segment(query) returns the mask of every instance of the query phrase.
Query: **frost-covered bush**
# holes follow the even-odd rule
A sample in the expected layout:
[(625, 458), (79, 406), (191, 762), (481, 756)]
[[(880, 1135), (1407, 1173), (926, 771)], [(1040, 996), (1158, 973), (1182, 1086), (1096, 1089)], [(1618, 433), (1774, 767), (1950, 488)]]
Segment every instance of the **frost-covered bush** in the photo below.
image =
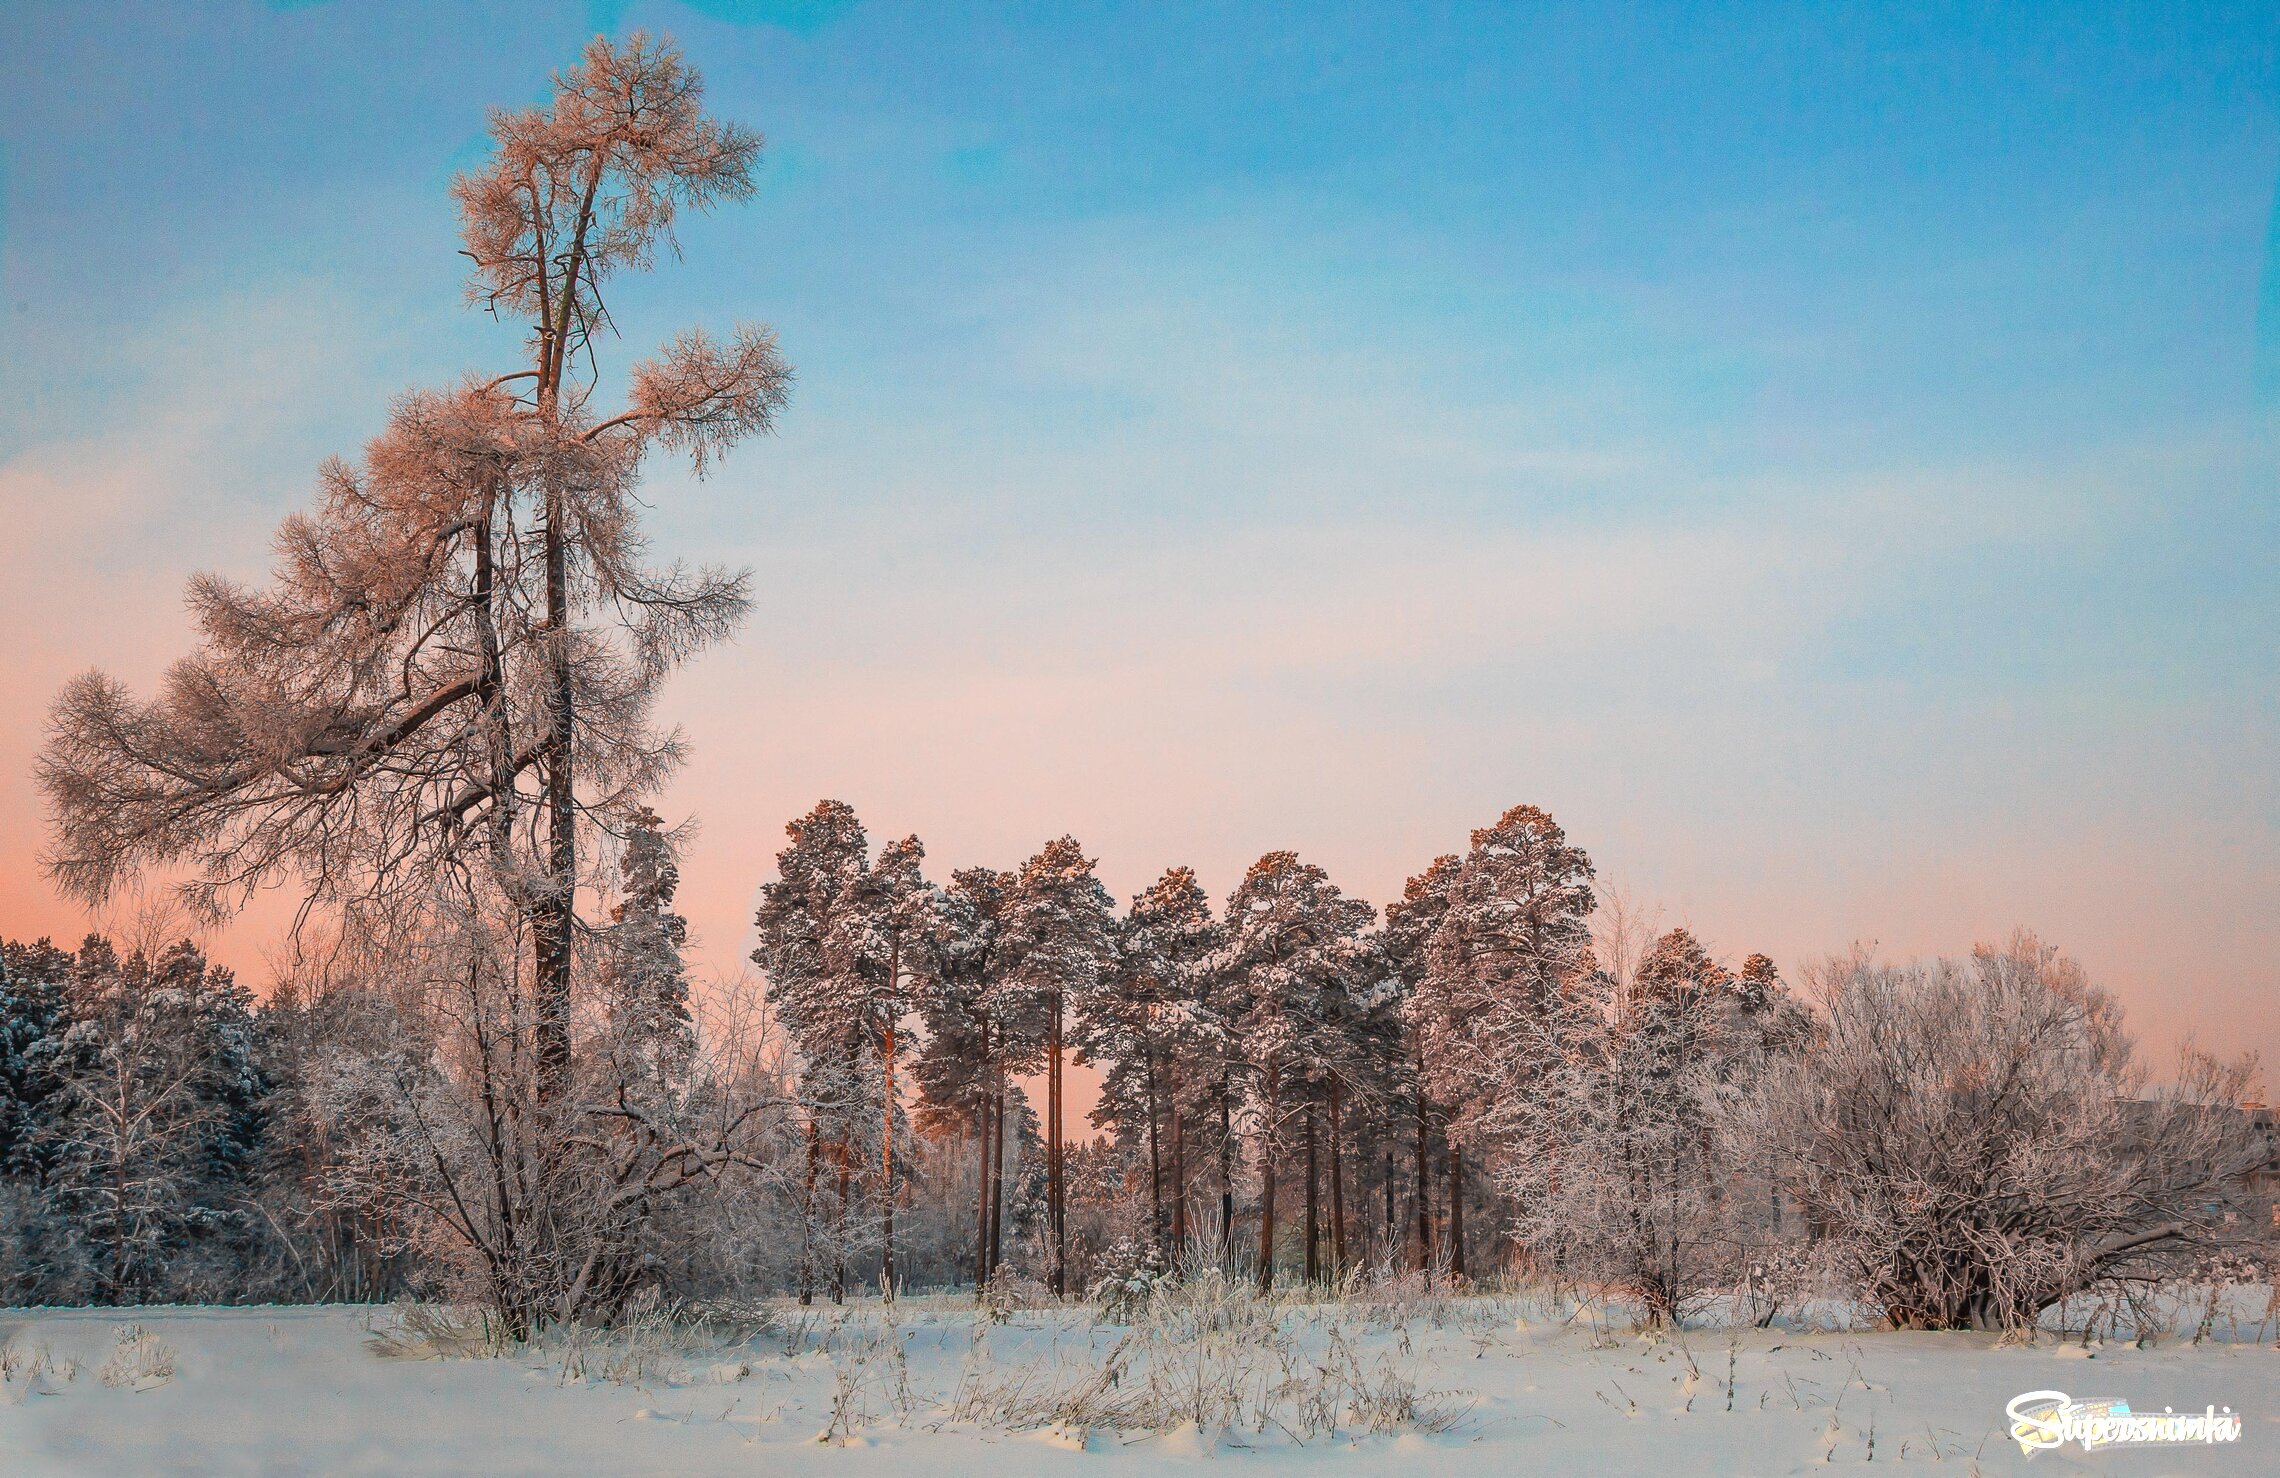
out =
[(2137, 1062), (2117, 1004), (2055, 950), (2022, 933), (2001, 948), (1981, 947), (1969, 960), (1886, 967), (1861, 956), (1830, 962), (1817, 980), (1824, 1019), (1808, 1053), (1772, 1073), (1758, 1098), (1735, 1117), (1736, 1134), (1766, 1148), (1766, 1162), (1820, 1236), (1815, 1250), (1824, 1268), (1898, 1327), (2029, 1327), (2053, 1304), (2104, 1284), (2176, 1274), (2203, 1252), (2246, 1234), (2226, 1216), (2242, 1195), (2241, 1176), (2261, 1158), (2252, 1122), (2238, 1107), (2253, 1070), (2185, 1052), (2173, 1080), (2155, 1086)]
[(1126, 1238), (1115, 1242), (1098, 1261), (1103, 1270), (1088, 1289), (1087, 1297), (1096, 1307), (1101, 1323), (1128, 1324), (1156, 1295), (1171, 1285), (1170, 1273), (1155, 1245)]

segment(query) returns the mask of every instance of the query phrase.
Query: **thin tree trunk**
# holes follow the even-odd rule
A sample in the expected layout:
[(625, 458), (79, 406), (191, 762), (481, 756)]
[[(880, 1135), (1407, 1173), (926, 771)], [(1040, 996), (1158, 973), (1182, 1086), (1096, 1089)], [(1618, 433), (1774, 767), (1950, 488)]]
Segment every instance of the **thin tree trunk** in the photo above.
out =
[(1235, 1246), (1234, 1213), (1235, 1196), (1232, 1181), (1233, 1159), (1230, 1088), (1223, 1073), (1219, 1085), (1219, 1111), (1221, 1135), (1219, 1153), (1222, 1188), (1220, 1237), (1222, 1262), (1232, 1263)]
[(569, 1066), (569, 1028), (576, 857), (572, 734), (574, 707), (569, 658), (567, 544), (561, 494), (550, 487), (543, 535), (549, 652), (548, 705), (551, 731), (545, 742), (545, 800), (549, 832), (548, 871), (533, 920), (537, 1008), (537, 1053), (540, 1101), (554, 1100), (566, 1085)]
[[(985, 1091), (977, 1095), (976, 1107), (977, 1161), (977, 1234), (974, 1264), (977, 1298), (987, 1282), (990, 1201), (991, 1125), (991, 1096)], [(982, 1061), (988, 1062), (988, 1027), (985, 1019), (982, 1029)]]
[(988, 1267), (992, 1277), (1002, 1262), (1002, 1239), (1005, 1168), (1006, 1092), (1001, 1069), (995, 1095), (995, 1129), (991, 1171), (992, 1180)]
[(1464, 1214), (1464, 1180), (1461, 1148), (1451, 1139), (1447, 1144), (1448, 1199), (1450, 1220), (1451, 1272), (1453, 1281), (1462, 1281), (1466, 1278)]
[(1266, 1072), (1266, 1113), (1262, 1128), (1262, 1177), (1258, 1280), (1261, 1293), (1272, 1290), (1274, 1263), (1273, 1255), (1276, 1214), (1276, 1122), (1279, 1109), (1279, 1075), (1271, 1065)]
[[(548, 874), (528, 912), (532, 927), (536, 1005), (535, 1052), (540, 1103), (554, 1099), (567, 1084), (576, 862), (573, 756), (574, 699), (569, 659), (567, 543), (562, 493), (550, 477), (546, 489), (543, 540), (548, 649), (547, 705), (550, 731), (543, 744), (544, 803), (548, 819)], [(563, 253), (559, 291), (548, 301), (550, 263), (539, 271), (541, 329), (534, 392), (539, 417), (550, 431), (559, 427), (560, 392), (571, 324), (585, 265), (584, 254), (604, 165), (598, 151), (589, 165), (578, 216)]]
[(835, 1215), (834, 1264), (832, 1297), (835, 1305), (844, 1304), (846, 1292), (846, 1262), (852, 1174), (852, 1158), (846, 1130), (849, 1126), (843, 1120), (841, 1136), (836, 1146), (835, 1156), (838, 1169), (838, 1197)]
[(1390, 1146), (1382, 1152), (1382, 1168), (1383, 1218), (1381, 1251), (1389, 1265), (1395, 1260), (1398, 1241), (1396, 1215), (1393, 1155)]
[(1430, 1278), (1434, 1269), (1435, 1257), (1431, 1203), (1431, 1181), (1428, 1145), (1428, 1109), (1421, 1081), (1416, 1096), (1415, 1191), (1416, 1195), (1419, 1268)]
[(894, 1081), (895, 1027), (890, 1020), (884, 1028), (883, 1065), (882, 1184), (883, 1242), (882, 1299), (890, 1304), (894, 1298), (896, 1277), (894, 1231), (895, 1188), (893, 1171)]
[(1052, 1240), (1052, 1291), (1056, 1298), (1065, 1296), (1066, 1233), (1062, 1114), (1063, 997), (1057, 989), (1051, 996), (1048, 1088), (1049, 1120), (1047, 1152), (1049, 1228)]
[(1329, 1122), (1332, 1237), (1332, 1257), (1331, 1276), (1334, 1281), (1343, 1277), (1346, 1261), (1346, 1216), (1342, 1168), (1342, 1108), (1340, 1084), (1334, 1076), (1330, 1082)]
[(1306, 1164), (1305, 1217), (1305, 1281), (1311, 1286), (1320, 1280), (1318, 1200), (1318, 1162), (1315, 1109), (1310, 1101), (1304, 1111)]
[(1188, 1237), (1187, 1218), (1187, 1185), (1184, 1172), (1184, 1115), (1176, 1099), (1172, 1108), (1173, 1247), (1184, 1256)]
[(806, 1165), (803, 1186), (802, 1211), (802, 1245), (800, 1267), (799, 1302), (803, 1305), (812, 1305), (814, 1287), (813, 1249), (815, 1221), (815, 1189), (819, 1171), (820, 1145), (819, 1126), (811, 1114), (808, 1124)]
[(1155, 1248), (1160, 1257), (1163, 1252), (1166, 1234), (1158, 1134), (1159, 1114), (1154, 1054), (1151, 1046), (1146, 1050), (1145, 1063), (1148, 1120), (1147, 1131), (1152, 1217), (1152, 1231)]
[(988, 1098), (984, 1096), (977, 1100), (975, 1117), (977, 1192), (976, 1241), (972, 1266), (978, 1296), (987, 1278), (986, 1260), (987, 1256), (989, 1199), (988, 1167), (990, 1147)]

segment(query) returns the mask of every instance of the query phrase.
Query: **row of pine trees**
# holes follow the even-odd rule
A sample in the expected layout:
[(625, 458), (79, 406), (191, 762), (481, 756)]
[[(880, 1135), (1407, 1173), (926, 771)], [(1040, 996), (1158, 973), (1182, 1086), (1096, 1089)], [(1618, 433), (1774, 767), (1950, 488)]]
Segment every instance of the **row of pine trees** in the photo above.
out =
[[(1553, 1048), (1580, 981), (1608, 975), (1592, 951), (1593, 865), (1543, 810), (1518, 806), (1415, 878), (1384, 916), (1289, 850), (1263, 855), (1217, 909), (1190, 868), (1173, 867), (1119, 911), (1076, 840), (1062, 836), (1011, 871), (972, 866), (930, 883), (916, 836), (871, 848), (852, 808), (830, 800), (790, 824), (776, 879), (762, 887), (754, 959), (796, 1052), (805, 1123), (799, 1294), (810, 1298), (824, 1275), (815, 1243), (845, 1244), (851, 1215), (876, 1226), (881, 1279), (896, 1280), (894, 1208), (907, 1194), (895, 1151), (906, 1124), (971, 1161), (970, 1278), (985, 1285), (1006, 1265), (1007, 1126), (1026, 1110), (1025, 1083), (1042, 1089), (1043, 1224), (1035, 1272), (1056, 1295), (1082, 1291), (1071, 1269), (1101, 1266), (1099, 1246), (1071, 1249), (1069, 1147), (1086, 1133), (1067, 1113), (1063, 1073), (1072, 1062), (1097, 1069), (1102, 1087), (1090, 1119), (1122, 1162), (1145, 1219), (1136, 1242), (1157, 1261), (1201, 1254), (1248, 1264), (1263, 1288), (1286, 1262), (1305, 1280), (1337, 1277), (1363, 1259), (1467, 1276), (1476, 1240), (1502, 1253), (1501, 1224), (1467, 1233), (1467, 1206), (1498, 1212), (1493, 1180), (1466, 1166), (1465, 1146), (1497, 1143), (1536, 1055)], [(1727, 973), (1685, 929), (1655, 940), (1619, 988), (1638, 995), (1732, 1002), (1749, 1016), (1795, 1028), (1798, 1021), (1766, 956)], [(844, 1288), (844, 1254), (835, 1250), (831, 1289)]]

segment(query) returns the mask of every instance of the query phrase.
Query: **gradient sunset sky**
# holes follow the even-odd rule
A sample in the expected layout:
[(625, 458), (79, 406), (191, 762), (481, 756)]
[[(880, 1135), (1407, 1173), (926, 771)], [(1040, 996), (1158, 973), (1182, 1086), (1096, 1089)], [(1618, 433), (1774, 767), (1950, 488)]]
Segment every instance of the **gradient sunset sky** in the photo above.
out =
[[(877, 839), (916, 830), (938, 875), (1075, 833), (1121, 899), (1181, 861), (1221, 897), (1262, 850), (1292, 846), (1373, 902), (1517, 801), (1547, 806), (1611, 879), (1733, 960), (1763, 948), (1785, 968), (1866, 939), (1890, 955), (1958, 951), (2024, 923), (2083, 959), (2152, 1041), (2280, 1050), (2280, 9), (2212, 6), (1003, 6), (928, 3), (28, 5), (16, 0), (0, 75), (0, 934), (75, 936), (85, 923), (38, 875), (43, 822), (28, 773), (54, 691), (91, 664), (147, 689), (188, 638), (179, 595), (194, 569), (254, 576), (322, 456), (358, 449), (399, 389), (514, 367), (517, 337), (464, 308), (447, 181), (483, 154), (486, 106), (529, 102), (595, 30), (669, 32), (707, 76), (715, 108), (768, 135), (759, 198), (688, 227), (685, 261), (619, 289), (620, 367), (686, 323), (773, 322), (801, 380), (779, 438), (653, 485), (658, 550), (753, 565), (759, 599), (744, 636), (678, 678), (669, 701), (695, 756), (660, 808), (699, 820), (683, 894), (708, 964), (732, 966), (786, 820), (825, 795), (853, 802)], [(213, 941), (222, 959), (260, 976), (260, 921)]]

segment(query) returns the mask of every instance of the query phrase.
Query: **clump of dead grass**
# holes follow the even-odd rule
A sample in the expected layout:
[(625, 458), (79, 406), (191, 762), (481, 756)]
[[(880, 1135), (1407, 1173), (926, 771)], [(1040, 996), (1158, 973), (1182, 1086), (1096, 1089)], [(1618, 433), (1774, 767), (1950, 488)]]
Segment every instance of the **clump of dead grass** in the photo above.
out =
[(97, 1374), (105, 1387), (128, 1387), (139, 1390), (163, 1384), (176, 1373), (176, 1353), (166, 1342), (139, 1324), (130, 1324), (115, 1327), (115, 1348)]

